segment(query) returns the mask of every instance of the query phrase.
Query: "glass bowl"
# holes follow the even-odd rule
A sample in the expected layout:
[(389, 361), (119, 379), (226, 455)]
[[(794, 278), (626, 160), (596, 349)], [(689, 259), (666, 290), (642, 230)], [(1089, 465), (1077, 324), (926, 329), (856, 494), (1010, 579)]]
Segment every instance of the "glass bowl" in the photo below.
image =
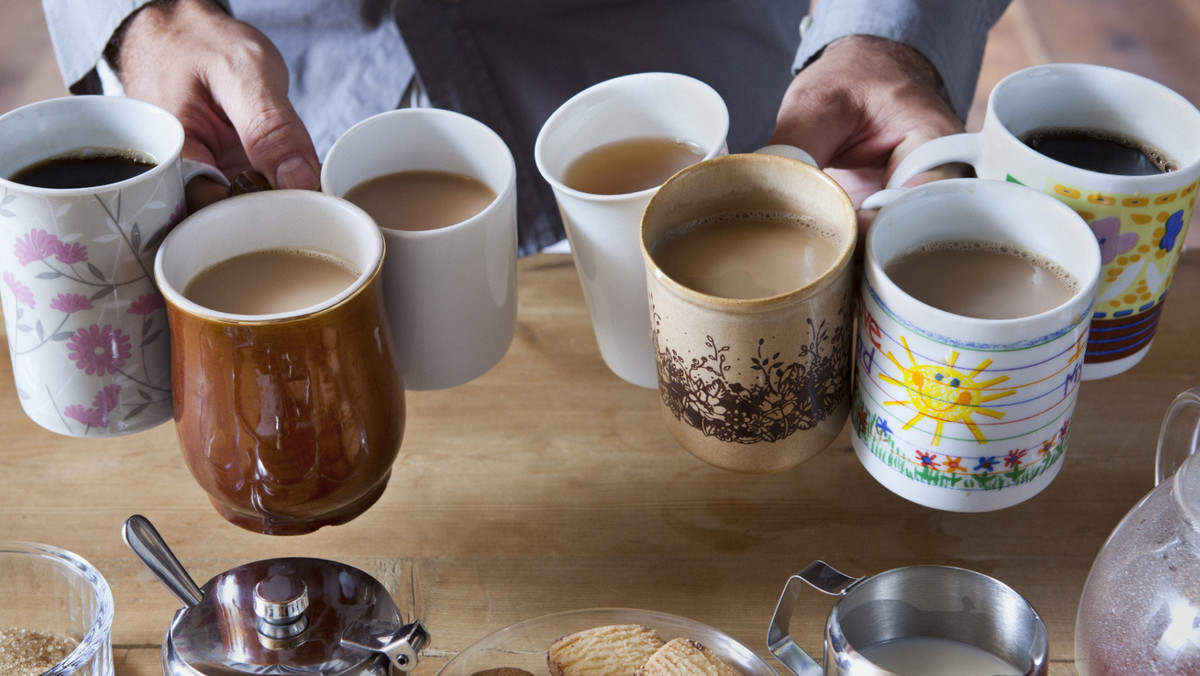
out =
[(621, 608), (596, 608), (568, 611), (547, 615), (521, 622), (483, 637), (470, 645), (443, 666), (437, 676), (468, 676), (487, 669), (514, 667), (526, 670), (537, 676), (548, 676), (547, 649), (554, 640), (566, 634), (595, 627), (616, 624), (640, 624), (656, 630), (665, 642), (680, 636), (702, 643), (745, 676), (779, 676), (765, 660), (743, 644), (716, 629), (682, 617), (652, 611)]
[[(51, 546), (21, 542), (0, 542), (0, 672), (7, 676), (29, 673), (51, 676), (112, 676), (111, 626), (113, 617), (113, 599), (108, 585), (97, 569), (77, 555)], [(64, 645), (75, 647), (56, 662), (49, 655), (65, 653)]]

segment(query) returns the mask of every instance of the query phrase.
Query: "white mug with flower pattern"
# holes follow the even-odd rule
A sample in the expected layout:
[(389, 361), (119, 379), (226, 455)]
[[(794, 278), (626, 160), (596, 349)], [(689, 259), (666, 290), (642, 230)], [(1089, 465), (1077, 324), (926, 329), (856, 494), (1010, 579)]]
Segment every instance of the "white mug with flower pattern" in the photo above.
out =
[[(140, 101), (110, 96), (81, 96), (46, 100), (0, 116), (0, 295), (18, 399), (29, 418), (50, 431), (74, 437), (106, 437), (144, 430), (171, 419), (170, 356), (165, 307), (152, 274), (157, 246), (185, 211), (180, 155), (184, 134), (178, 121), (166, 111)], [(130, 149), (154, 158), (157, 166), (133, 178), (102, 186), (72, 189), (32, 188), (7, 179), (30, 164), (81, 148)]]

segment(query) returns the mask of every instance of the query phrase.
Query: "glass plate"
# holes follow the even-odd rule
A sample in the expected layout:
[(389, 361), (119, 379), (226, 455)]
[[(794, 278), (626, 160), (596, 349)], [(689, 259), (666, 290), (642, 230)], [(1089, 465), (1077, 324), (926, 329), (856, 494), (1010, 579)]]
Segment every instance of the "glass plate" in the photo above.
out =
[(677, 637), (685, 637), (702, 643), (745, 676), (778, 676), (777, 672), (750, 648), (712, 627), (681, 617), (652, 611), (621, 608), (597, 608), (560, 612), (524, 621), (492, 633), (473, 643), (452, 659), (438, 672), (438, 676), (471, 676), (479, 671), (503, 667), (518, 667), (538, 676), (548, 676), (547, 649), (552, 642), (563, 635), (594, 627), (616, 624), (640, 624), (656, 630), (665, 642)]

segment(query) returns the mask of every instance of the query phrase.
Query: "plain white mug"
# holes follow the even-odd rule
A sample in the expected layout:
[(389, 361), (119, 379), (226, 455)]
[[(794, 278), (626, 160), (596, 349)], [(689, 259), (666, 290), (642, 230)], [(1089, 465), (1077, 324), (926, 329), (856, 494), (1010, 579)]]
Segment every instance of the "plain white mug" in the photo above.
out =
[(453, 111), (413, 107), (380, 113), (357, 124), (340, 137), (326, 156), (321, 175), (322, 191), (340, 197), (364, 181), (394, 172), (422, 170), (451, 172), (483, 181), (497, 196), (483, 211), (464, 221), (433, 230), (409, 231), (381, 228), (385, 239), (384, 288), (390, 327), (407, 390), (443, 389), (467, 383), (492, 368), (506, 353), (512, 340), (516, 319), (516, 268), (517, 246), (515, 165), (510, 151), (501, 138), (483, 123)]

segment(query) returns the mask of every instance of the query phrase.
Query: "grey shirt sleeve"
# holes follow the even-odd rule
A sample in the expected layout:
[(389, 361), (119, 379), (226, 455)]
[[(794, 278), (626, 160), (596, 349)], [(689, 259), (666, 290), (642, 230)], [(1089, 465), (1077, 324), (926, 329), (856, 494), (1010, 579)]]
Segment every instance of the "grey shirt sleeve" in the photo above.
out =
[(868, 35), (890, 39), (912, 47), (930, 61), (940, 74), (950, 103), (961, 119), (965, 119), (973, 99), (988, 32), (1005, 10), (1011, 0), (820, 0), (814, 9), (811, 24), (804, 32), (794, 65), (797, 72), (819, 54), (824, 47), (838, 38), (854, 35)]

